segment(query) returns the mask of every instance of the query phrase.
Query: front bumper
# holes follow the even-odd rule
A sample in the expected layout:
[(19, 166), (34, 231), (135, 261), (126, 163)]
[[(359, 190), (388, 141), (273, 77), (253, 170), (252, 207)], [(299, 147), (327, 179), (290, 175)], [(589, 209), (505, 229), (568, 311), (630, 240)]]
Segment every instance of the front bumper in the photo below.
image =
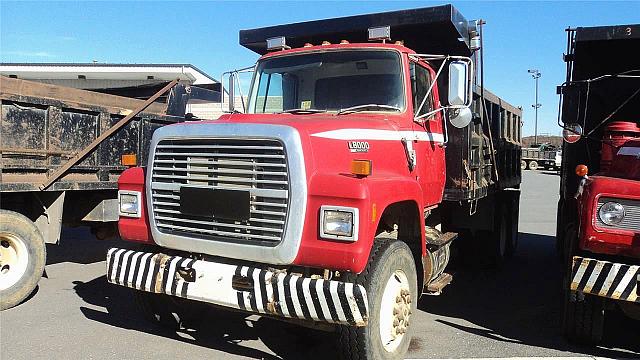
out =
[(570, 290), (595, 295), (602, 297), (618, 300), (640, 303), (639, 283), (640, 270), (640, 266), (635, 266), (574, 256), (572, 267), (572, 274)]
[(368, 319), (368, 303), (365, 289), (361, 285), (345, 282), (310, 278), (270, 269), (168, 255), (160, 253), (151, 253), (115, 248), (110, 248), (107, 254), (107, 279), (110, 283), (148, 292), (166, 294), (201, 301), (254, 313), (296, 319), (360, 326), (366, 326)]

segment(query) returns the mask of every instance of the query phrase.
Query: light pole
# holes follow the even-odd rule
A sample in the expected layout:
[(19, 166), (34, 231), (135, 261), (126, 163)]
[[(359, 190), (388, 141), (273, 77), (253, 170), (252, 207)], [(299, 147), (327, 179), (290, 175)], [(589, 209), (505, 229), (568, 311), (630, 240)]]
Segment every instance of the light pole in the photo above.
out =
[(538, 113), (538, 109), (542, 106), (538, 101), (538, 80), (541, 76), (541, 74), (539, 70), (535, 69), (530, 69), (529, 68), (528, 73), (530, 73), (535, 81), (535, 104), (531, 106), (535, 109), (535, 121), (534, 144), (536, 145), (538, 144), (537, 137), (537, 129)]

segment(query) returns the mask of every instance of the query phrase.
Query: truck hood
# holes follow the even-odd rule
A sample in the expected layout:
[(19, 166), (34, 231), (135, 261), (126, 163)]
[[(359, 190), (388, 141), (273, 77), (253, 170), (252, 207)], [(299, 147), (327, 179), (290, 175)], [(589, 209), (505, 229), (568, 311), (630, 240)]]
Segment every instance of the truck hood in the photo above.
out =
[(630, 140), (617, 150), (616, 154), (614, 157), (612, 165), (606, 176), (614, 177), (633, 180), (640, 180), (640, 140)]
[(285, 114), (230, 114), (221, 116), (218, 120), (206, 121), (198, 122), (211, 124), (222, 123), (260, 123), (289, 126), (297, 129), (301, 135), (311, 135), (328, 131), (350, 129), (363, 129), (400, 130), (400, 123), (401, 115), (397, 114), (375, 113), (343, 114), (345, 115), (325, 114)]

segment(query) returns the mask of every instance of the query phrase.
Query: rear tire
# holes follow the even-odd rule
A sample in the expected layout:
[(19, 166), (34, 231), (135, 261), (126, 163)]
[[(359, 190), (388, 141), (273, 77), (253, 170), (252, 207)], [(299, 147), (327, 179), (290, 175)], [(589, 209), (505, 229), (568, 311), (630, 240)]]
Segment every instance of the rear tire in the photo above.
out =
[(576, 297), (583, 297), (566, 289), (565, 299), (564, 324), (564, 329), (565, 335), (570, 342), (585, 345), (596, 345), (602, 340), (604, 328), (605, 307), (603, 298), (598, 297), (585, 294), (583, 299), (576, 299)]
[(527, 162), (525, 160), (521, 160), (521, 170), (526, 170), (527, 168)]
[(507, 209), (508, 210), (505, 215), (508, 220), (508, 237), (506, 253), (507, 257), (509, 258), (514, 256), (517, 250), (519, 239), (518, 222), (519, 224), (519, 194), (513, 198), (509, 200)]
[(43, 236), (35, 224), (29, 219), (23, 215), (12, 211), (0, 210), (0, 310), (8, 309), (17, 305), (29, 296), (35, 289), (43, 273), (46, 260), (46, 249)]
[(536, 170), (538, 169), (538, 165), (537, 161), (533, 160), (531, 160), (528, 164), (528, 168), (531, 170)]
[(411, 316), (416, 310), (416, 303), (418, 296), (416, 267), (412, 253), (406, 243), (395, 239), (387, 238), (376, 238), (369, 259), (367, 266), (362, 273), (354, 277), (354, 282), (364, 286), (367, 291), (369, 310), (369, 321), (367, 326), (361, 327), (338, 326), (339, 343), (343, 359), (403, 359), (408, 349), (412, 335)]

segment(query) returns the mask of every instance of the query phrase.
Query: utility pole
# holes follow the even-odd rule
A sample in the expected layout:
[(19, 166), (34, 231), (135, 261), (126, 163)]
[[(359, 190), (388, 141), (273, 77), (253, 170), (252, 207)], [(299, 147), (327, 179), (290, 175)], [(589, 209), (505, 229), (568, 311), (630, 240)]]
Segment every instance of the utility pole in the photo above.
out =
[(538, 80), (541, 76), (541, 74), (539, 70), (535, 69), (530, 69), (529, 68), (528, 73), (530, 73), (535, 81), (535, 104), (531, 106), (535, 109), (535, 121), (534, 144), (538, 145), (537, 136), (537, 131), (538, 113), (538, 109), (542, 106), (538, 101)]

